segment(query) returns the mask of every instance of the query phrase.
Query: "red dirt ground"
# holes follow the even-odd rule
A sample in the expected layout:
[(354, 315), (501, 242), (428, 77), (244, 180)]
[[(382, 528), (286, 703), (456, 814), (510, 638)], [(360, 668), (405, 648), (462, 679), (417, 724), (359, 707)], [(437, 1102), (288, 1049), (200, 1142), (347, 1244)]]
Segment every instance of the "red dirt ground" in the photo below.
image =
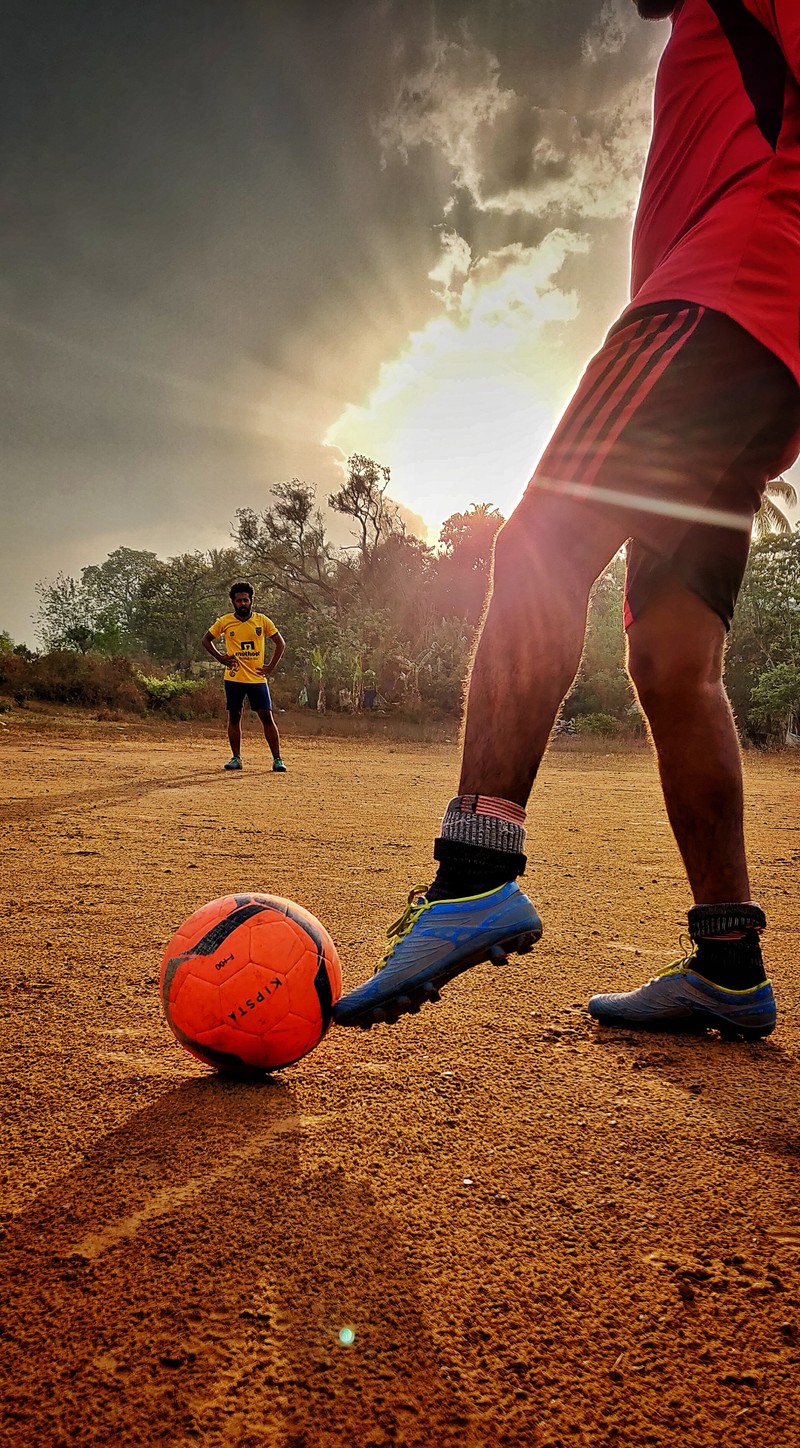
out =
[(528, 886), (543, 913), (546, 934), (534, 953), (501, 969), (482, 967), (450, 985), (440, 1006), (367, 1035), (334, 1029), (315, 1053), (265, 1086), (225, 1084), (178, 1048), (160, 1016), (156, 980), (161, 948), (183, 917), (212, 896), (252, 888), (294, 896), (321, 917), (340, 946), (347, 986), (367, 974), (409, 887), (430, 877), (430, 843), (455, 777), (455, 748), (288, 738), (288, 775), (274, 777), (253, 735), (245, 774), (224, 776), (222, 742), (206, 739), (50, 738), (11, 731), (0, 745), (4, 882), (2, 1346), (2, 1443), (17, 1448), (175, 1443), (254, 1448), (607, 1448), (768, 1448), (800, 1446), (800, 1035), (798, 959), (799, 760), (747, 760), (748, 820), (756, 892), (769, 913), (769, 957), (783, 1012), (776, 1035), (758, 1046), (597, 1030), (583, 1010), (594, 989), (630, 986), (675, 955), (688, 901), (648, 755), (551, 754), (530, 817)]

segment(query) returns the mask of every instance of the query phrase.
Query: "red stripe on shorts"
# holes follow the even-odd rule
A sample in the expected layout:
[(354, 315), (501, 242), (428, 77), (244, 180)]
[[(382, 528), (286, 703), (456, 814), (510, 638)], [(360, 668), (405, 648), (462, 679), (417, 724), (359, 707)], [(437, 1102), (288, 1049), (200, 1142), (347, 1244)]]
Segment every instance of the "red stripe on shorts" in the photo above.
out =
[[(703, 313), (704, 308), (691, 306), (674, 313), (642, 319), (615, 334), (588, 366), (578, 390), (553, 439), (538, 465), (532, 482), (578, 483), (582, 490), (591, 486), (602, 464), (627, 424), (671, 362), (693, 333)], [(643, 331), (642, 320), (648, 324)]]

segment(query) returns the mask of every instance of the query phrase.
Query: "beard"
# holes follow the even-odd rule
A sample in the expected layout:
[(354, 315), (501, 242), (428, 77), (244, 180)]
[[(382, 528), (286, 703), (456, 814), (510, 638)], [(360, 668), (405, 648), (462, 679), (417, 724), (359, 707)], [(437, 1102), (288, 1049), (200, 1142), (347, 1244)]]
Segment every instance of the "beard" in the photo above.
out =
[(670, 17), (677, 7), (679, 0), (632, 0), (641, 18), (651, 20), (661, 20)]

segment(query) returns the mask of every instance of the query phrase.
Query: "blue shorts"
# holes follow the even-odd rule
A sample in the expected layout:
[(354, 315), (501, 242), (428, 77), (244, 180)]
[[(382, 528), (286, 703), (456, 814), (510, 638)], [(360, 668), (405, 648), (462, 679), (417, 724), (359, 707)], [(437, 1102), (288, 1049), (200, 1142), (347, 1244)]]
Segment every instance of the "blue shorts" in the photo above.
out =
[(240, 714), (246, 697), (253, 712), (266, 710), (271, 712), (272, 706), (269, 689), (266, 683), (247, 683), (224, 680), (227, 711), (231, 713)]

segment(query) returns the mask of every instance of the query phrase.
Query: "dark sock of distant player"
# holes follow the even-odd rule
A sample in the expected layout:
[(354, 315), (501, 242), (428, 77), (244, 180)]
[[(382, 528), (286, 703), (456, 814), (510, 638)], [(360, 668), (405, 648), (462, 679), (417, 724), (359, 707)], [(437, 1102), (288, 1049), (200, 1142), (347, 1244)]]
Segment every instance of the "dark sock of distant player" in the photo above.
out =
[(435, 841), (434, 856), (439, 866), (435, 879), (426, 893), (429, 900), (456, 899), (481, 894), (501, 886), (524, 872), (526, 861), (524, 853), (525, 832), (524, 828), (525, 810), (511, 802), (486, 796), (459, 795), (449, 803), (443, 819), (441, 835)]
[(746, 990), (757, 986), (766, 980), (759, 937), (766, 926), (766, 918), (760, 907), (752, 902), (732, 902), (730, 903), (694, 906), (689, 912), (688, 919), (690, 937), (697, 947), (691, 966), (700, 975), (725, 989)]

